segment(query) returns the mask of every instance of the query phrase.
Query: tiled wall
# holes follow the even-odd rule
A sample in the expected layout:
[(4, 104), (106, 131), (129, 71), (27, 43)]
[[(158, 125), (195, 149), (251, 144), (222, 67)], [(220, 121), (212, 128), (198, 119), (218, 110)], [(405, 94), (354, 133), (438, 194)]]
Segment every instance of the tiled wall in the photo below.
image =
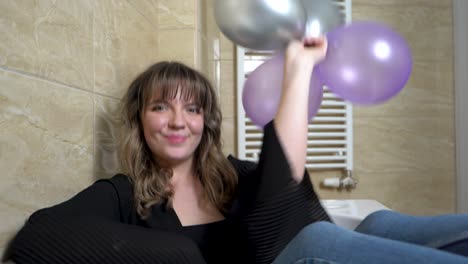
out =
[(163, 59), (179, 60), (193, 66), (200, 66), (199, 41), (200, 33), (196, 30), (199, 12), (196, 0), (86, 0), (38, 1), (16, 0), (0, 0), (0, 34), (2, 38), (0, 45), (0, 172), (0, 255), (4, 249), (6, 242), (34, 210), (64, 201), (99, 178), (108, 177), (118, 170), (115, 154), (116, 118), (117, 105), (129, 83), (138, 73), (154, 62)]
[[(6, 242), (33, 211), (65, 200), (98, 178), (108, 177), (118, 170), (115, 158), (116, 110), (119, 99), (134, 76), (153, 62), (164, 59), (178, 60), (198, 68), (208, 75), (220, 95), (223, 114), (223, 131), (224, 149), (226, 153), (235, 153), (236, 122), (235, 48), (219, 31), (213, 17), (213, 0), (75, 0), (52, 1), (0, 0), (1, 17), (0, 26), (0, 116), (0, 255)], [(355, 174), (361, 182), (353, 192), (318, 190), (324, 198), (365, 198), (376, 199), (397, 210), (419, 214), (454, 212), (454, 144), (451, 0), (353, 0), (353, 19), (375, 19), (395, 27), (408, 40), (414, 55), (414, 70), (407, 87), (394, 99), (383, 105), (367, 108), (355, 108)], [(326, 176), (334, 175), (331, 171), (311, 175), (316, 185)]]
[(219, 94), (220, 98), (221, 109), (223, 114), (223, 125), (222, 130), (224, 149), (225, 154), (236, 154), (236, 84), (235, 59), (235, 45), (221, 33), (216, 23), (214, 16), (213, 4), (215, 0), (200, 0), (200, 18), (201, 48), (202, 68), (207, 76), (209, 77)]

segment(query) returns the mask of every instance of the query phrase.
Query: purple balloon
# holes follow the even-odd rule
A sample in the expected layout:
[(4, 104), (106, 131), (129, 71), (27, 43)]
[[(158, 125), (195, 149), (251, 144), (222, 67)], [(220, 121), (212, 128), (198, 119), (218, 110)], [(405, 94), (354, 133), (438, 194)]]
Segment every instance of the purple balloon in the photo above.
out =
[[(280, 100), (283, 78), (284, 53), (279, 53), (256, 68), (248, 77), (244, 85), (242, 97), (243, 106), (247, 114), (254, 124), (262, 128), (273, 119), (276, 114)], [(319, 109), (321, 104), (323, 93), (323, 84), (315, 73), (313, 73), (311, 79), (309, 93), (309, 99), (308, 116), (310, 121), (315, 116)]]
[(404, 38), (388, 27), (374, 22), (356, 22), (336, 29), (327, 34), (328, 48), (326, 57), (317, 67), (317, 72), (321, 79), (330, 90), (343, 99), (357, 104), (366, 105), (378, 104), (388, 100), (400, 92), (410, 77), (412, 66), (412, 57), (410, 49)]

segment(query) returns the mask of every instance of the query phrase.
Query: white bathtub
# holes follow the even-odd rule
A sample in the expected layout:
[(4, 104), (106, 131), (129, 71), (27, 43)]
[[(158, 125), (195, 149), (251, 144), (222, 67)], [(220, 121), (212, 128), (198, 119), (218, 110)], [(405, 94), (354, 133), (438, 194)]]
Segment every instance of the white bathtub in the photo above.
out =
[(322, 200), (322, 204), (332, 219), (334, 223), (345, 228), (353, 230), (365, 217), (373, 212), (380, 210), (389, 209), (389, 208), (374, 200), (358, 199), (356, 200)]

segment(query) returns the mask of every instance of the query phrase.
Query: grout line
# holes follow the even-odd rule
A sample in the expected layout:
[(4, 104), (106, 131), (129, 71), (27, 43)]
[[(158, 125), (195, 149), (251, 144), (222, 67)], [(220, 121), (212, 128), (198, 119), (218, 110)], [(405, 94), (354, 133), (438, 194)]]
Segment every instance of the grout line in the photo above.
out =
[[(150, 24), (152, 28), (153, 28), (157, 31), (159, 30), (157, 26), (153, 25), (152, 21), (143, 13), (135, 6), (134, 5), (132, 2), (127, 0), (127, 3), (140, 15)], [(156, 9), (159, 9), (159, 7), (160, 6), (156, 6)], [(159, 5), (159, 3), (157, 4)]]
[(93, 94), (112, 99), (118, 100), (120, 101), (121, 99), (116, 97), (96, 92), (91, 91), (77, 86), (67, 84), (59, 81), (47, 79), (41, 76), (27, 72), (2, 66), (0, 66), (0, 70), (7, 72), (16, 74), (27, 78), (44, 82), (64, 87), (69, 89), (76, 90)]
[(98, 92), (94, 92), (95, 95), (100, 95), (98, 96), (104, 97), (110, 99), (112, 99), (120, 101), (122, 99), (120, 98), (109, 95), (103, 94)]
[(58, 81), (45, 78), (42, 76), (28, 72), (23, 71), (6, 67), (4, 66), (0, 66), (0, 70), (2, 70), (6, 72), (17, 74), (27, 78), (42, 81), (48, 83), (65, 87), (71, 89), (78, 90), (90, 93), (94, 92), (77, 86), (71, 85)]

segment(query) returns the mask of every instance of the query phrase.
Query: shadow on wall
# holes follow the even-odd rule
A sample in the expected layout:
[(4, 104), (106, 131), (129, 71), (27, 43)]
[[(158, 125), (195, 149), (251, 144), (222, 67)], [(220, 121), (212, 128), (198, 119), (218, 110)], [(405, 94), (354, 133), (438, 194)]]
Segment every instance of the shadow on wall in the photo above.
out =
[(94, 178), (97, 180), (111, 177), (118, 173), (122, 172), (120, 168), (118, 157), (119, 138), (121, 137), (122, 131), (122, 121), (119, 101), (110, 99), (97, 105), (96, 103), (95, 125), (96, 123), (94, 139), (95, 139), (94, 146)]

